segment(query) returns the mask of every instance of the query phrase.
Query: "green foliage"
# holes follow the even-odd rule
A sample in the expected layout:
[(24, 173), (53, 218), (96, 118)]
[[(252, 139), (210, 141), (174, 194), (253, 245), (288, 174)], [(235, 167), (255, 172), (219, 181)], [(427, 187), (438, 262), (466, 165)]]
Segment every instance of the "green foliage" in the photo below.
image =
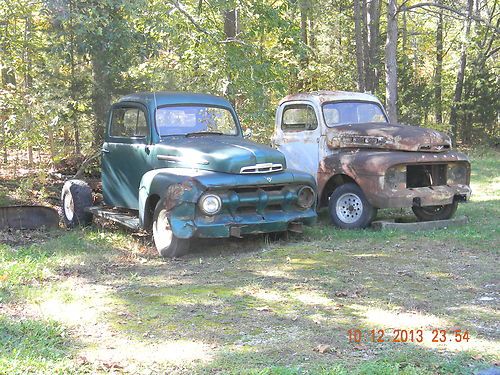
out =
[[(278, 101), (289, 92), (324, 89), (355, 90), (357, 80), (352, 0), (336, 2), (323, 0), (230, 2), (219, 0), (198, 1), (122, 0), (70, 0), (34, 2), (26, 0), (5, 0), (0, 3), (0, 16), (4, 20), (0, 32), (0, 107), (1, 139), (4, 153), (17, 148), (38, 150), (50, 154), (53, 160), (71, 153), (89, 154), (100, 145), (108, 103), (120, 95), (136, 91), (165, 90), (201, 91), (226, 96), (236, 105), (244, 128), (252, 128), (256, 140), (268, 143), (272, 131), (274, 110)], [(398, 50), (399, 94), (399, 109), (402, 121), (420, 125), (435, 123), (433, 110), (437, 104), (433, 94), (435, 63), (435, 32), (437, 21), (435, 9), (417, 8), (400, 16), (400, 33)], [(495, 29), (476, 21), (468, 45), (468, 64), (462, 101), (458, 103), (461, 140), (469, 143), (499, 137), (498, 117), (498, 68), (494, 62), (498, 54), (498, 39), (494, 37)], [(445, 28), (442, 88), (443, 124), (434, 124), (440, 129), (448, 130), (447, 123), (452, 102), (461, 47), (462, 19), (450, 17), (445, 13)], [(370, 61), (376, 75), (375, 92), (382, 100), (385, 94), (383, 52), (385, 34), (384, 9), (383, 5), (375, 61)], [(237, 11), (236, 37), (225, 35), (224, 12), (232, 7)], [(498, 15), (488, 16), (492, 8), (491, 0), (479, 0), (482, 18), (494, 25)]]

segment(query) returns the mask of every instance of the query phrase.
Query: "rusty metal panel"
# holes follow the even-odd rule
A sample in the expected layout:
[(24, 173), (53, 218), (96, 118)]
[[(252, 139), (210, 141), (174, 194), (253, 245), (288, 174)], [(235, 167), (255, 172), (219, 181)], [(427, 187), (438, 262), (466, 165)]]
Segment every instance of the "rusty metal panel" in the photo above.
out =
[(7, 207), (0, 207), (0, 230), (11, 229), (24, 229), (57, 228), (59, 225), (59, 213), (54, 209), (49, 207), (37, 206), (9, 206)]

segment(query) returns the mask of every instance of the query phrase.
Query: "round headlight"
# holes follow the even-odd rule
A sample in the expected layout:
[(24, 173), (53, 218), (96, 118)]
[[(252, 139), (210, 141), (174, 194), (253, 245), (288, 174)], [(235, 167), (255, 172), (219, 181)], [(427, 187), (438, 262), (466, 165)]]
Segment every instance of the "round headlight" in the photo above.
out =
[(199, 202), (199, 206), (200, 208), (205, 214), (210, 215), (214, 215), (218, 213), (220, 211), (222, 204), (220, 197), (216, 195), (212, 194), (207, 194), (202, 196)]
[(312, 207), (314, 204), (316, 197), (315, 191), (309, 186), (303, 186), (298, 190), (297, 195), (297, 205), (302, 208), (305, 209)]

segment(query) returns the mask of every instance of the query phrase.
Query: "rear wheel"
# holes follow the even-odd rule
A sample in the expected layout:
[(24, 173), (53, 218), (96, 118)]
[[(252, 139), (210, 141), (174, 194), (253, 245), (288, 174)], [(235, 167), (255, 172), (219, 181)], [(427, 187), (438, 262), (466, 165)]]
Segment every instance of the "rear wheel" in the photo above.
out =
[(179, 257), (186, 254), (189, 249), (189, 240), (177, 238), (173, 233), (168, 215), (168, 211), (163, 206), (160, 201), (156, 207), (153, 222), (153, 238), (157, 251), (162, 257), (169, 258)]
[(458, 202), (453, 202), (453, 203), (446, 205), (433, 206), (421, 207), (414, 206), (412, 209), (417, 218), (421, 221), (429, 221), (444, 220), (449, 219), (454, 216), (458, 206)]
[(78, 226), (85, 226), (92, 223), (92, 214), (86, 210), (92, 206), (93, 201), (91, 188), (86, 182), (79, 180), (69, 180), (64, 184), (61, 195), (62, 205), (62, 213), (64, 224), (70, 228)]
[(336, 188), (330, 197), (329, 204), (329, 212), (333, 224), (344, 229), (354, 229), (367, 227), (376, 216), (377, 210), (369, 203), (360, 187), (353, 183), (347, 183)]

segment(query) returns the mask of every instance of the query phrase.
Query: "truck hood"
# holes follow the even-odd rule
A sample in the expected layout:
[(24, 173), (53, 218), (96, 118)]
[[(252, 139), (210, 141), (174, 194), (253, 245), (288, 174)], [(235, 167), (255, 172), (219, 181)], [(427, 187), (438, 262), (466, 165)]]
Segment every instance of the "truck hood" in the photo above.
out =
[(201, 135), (189, 137), (181, 136), (165, 137), (155, 148), (160, 167), (165, 166), (172, 167), (191, 168), (235, 174), (244, 173), (266, 173), (286, 169), (286, 163), (284, 155), (280, 152), (267, 146), (246, 140), (240, 137), (234, 136), (208, 135)]
[(392, 150), (432, 152), (439, 152), (451, 150), (451, 142), (450, 137), (443, 133), (431, 129), (414, 126), (384, 123), (360, 123), (358, 124), (351, 124), (341, 125), (330, 128), (327, 134), (327, 140), (329, 148), (372, 148)]

